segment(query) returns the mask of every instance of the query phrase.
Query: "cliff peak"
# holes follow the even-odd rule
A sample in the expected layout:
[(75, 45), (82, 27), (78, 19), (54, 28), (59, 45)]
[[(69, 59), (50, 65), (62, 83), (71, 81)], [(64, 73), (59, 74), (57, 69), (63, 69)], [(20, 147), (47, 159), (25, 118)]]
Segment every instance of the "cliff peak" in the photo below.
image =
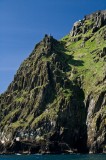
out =
[(99, 11), (92, 14), (88, 15), (82, 20), (75, 23), (71, 33), (65, 36), (59, 41), (55, 39), (50, 35), (46, 34), (42, 40), (37, 44), (30, 55), (21, 65), (14, 77), (14, 79), (4, 94), (0, 95), (0, 151), (22, 153), (24, 150), (33, 153), (60, 153), (64, 152), (66, 153), (70, 152), (85, 153), (106, 153), (106, 11)]
[(71, 37), (76, 36), (87, 33), (87, 31), (88, 33), (91, 29), (93, 34), (95, 32), (97, 31), (102, 27), (106, 25), (106, 10), (102, 10), (104, 11), (98, 11), (91, 14), (85, 16), (83, 20), (80, 20), (75, 23), (74, 23), (71, 33), (70, 31), (70, 35), (73, 36)]

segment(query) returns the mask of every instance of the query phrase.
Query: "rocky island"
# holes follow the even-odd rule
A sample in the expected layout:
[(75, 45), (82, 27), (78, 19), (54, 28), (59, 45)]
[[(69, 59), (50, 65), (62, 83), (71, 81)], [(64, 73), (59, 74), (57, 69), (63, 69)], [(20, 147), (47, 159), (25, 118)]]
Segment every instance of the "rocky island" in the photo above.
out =
[(80, 20), (73, 25), (71, 32), (60, 40), (59, 41), (55, 39), (50, 35), (45, 35), (42, 41), (37, 44), (28, 58), (22, 63), (13, 80), (7, 89), (6, 92), (0, 95), (0, 154), (21, 153), (106, 153), (106, 10), (102, 11), (98, 11), (92, 14), (85, 16), (83, 20)]

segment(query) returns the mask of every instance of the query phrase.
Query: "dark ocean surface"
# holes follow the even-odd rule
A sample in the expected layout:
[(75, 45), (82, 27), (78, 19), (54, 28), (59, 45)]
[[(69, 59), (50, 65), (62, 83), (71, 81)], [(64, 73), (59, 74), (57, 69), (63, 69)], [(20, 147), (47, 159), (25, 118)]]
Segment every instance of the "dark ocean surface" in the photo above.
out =
[(102, 154), (94, 155), (85, 155), (76, 154), (72, 155), (2, 155), (4, 156), (0, 155), (0, 160), (106, 160), (106, 155)]

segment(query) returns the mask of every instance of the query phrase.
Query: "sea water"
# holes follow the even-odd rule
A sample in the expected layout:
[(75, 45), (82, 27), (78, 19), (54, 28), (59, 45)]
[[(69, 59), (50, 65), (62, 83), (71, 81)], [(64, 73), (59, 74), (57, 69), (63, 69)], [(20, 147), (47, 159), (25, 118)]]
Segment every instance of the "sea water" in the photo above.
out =
[(75, 154), (73, 155), (2, 155), (0, 156), (0, 160), (106, 160), (106, 154), (98, 154), (92, 155), (94, 154), (90, 155), (85, 155)]

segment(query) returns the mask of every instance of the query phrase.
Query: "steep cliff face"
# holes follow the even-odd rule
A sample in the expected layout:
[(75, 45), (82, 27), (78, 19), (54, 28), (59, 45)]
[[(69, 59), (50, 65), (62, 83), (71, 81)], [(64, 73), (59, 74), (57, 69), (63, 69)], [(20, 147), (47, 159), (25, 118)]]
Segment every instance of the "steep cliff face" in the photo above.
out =
[(105, 45), (106, 35), (106, 11), (99, 11), (87, 16), (81, 21), (75, 23), (73, 28), (71, 32), (70, 33), (70, 38), (69, 38), (72, 42), (68, 42), (67, 48), (68, 47), (72, 48), (73, 52), (73, 54), (76, 58), (80, 57), (84, 62), (84, 66), (80, 69), (79, 67), (79, 75), (83, 75), (83, 82), (82, 86), (85, 96), (85, 104), (87, 111), (87, 117), (86, 121), (87, 129), (87, 142), (89, 150), (89, 152), (93, 153), (100, 152), (105, 152), (106, 140), (106, 88), (106, 54), (105, 49), (106, 49)]
[[(106, 11), (99, 11), (87, 16), (81, 21), (75, 23), (72, 30), (69, 34), (59, 41), (55, 40), (52, 36), (45, 35), (44, 39), (36, 45), (30, 56), (23, 62), (16, 74), (13, 81), (9, 86), (6, 92), (0, 96), (0, 129), (1, 134), (0, 138), (2, 143), (8, 144), (12, 139), (19, 138), (21, 143), (25, 143), (26, 140), (38, 145), (37, 152), (41, 152), (41, 150), (45, 152), (65, 152), (68, 150), (78, 152), (87, 152), (98, 153), (106, 151), (106, 43)], [(10, 150), (14, 150), (14, 146), (16, 146), (16, 142), (11, 145)], [(32, 148), (29, 143), (27, 149)], [(33, 153), (36, 149), (35, 146)]]

